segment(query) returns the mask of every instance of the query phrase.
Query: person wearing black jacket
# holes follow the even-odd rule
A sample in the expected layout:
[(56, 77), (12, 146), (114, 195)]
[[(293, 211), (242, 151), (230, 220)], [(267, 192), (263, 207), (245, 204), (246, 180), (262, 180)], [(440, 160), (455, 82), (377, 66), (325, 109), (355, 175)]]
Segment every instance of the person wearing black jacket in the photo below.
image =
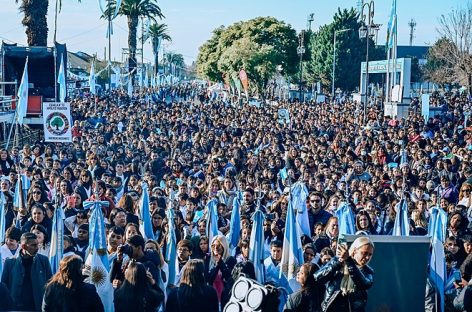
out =
[(155, 283), (152, 284), (151, 288), (155, 290), (161, 298), (162, 303), (164, 296), (164, 290), (159, 288), (162, 277), (160, 270), (160, 258), (157, 252), (148, 250), (144, 253), (145, 242), (142, 236), (137, 234), (128, 238), (126, 245), (118, 247), (117, 256), (113, 261), (110, 273), (110, 279), (115, 289), (122, 285), (125, 278), (125, 274), (126, 268), (129, 263), (125, 266), (124, 270), (122, 270), (123, 265), (123, 257), (126, 252), (130, 259), (143, 264), (150, 273)]
[(122, 285), (115, 291), (114, 298), (115, 312), (125, 312), (129, 311), (140, 312), (154, 312), (163, 302), (164, 298), (163, 294), (152, 288), (156, 283), (151, 274), (142, 263), (131, 260), (125, 272), (125, 279)]
[(166, 305), (165, 312), (184, 312), (188, 311), (197, 312), (217, 312), (219, 311), (217, 294), (215, 289), (207, 285), (205, 281), (205, 266), (202, 260), (196, 259), (190, 259), (183, 269), (179, 287), (173, 288), (169, 294)]
[(94, 285), (83, 282), (82, 269), (83, 261), (77, 254), (63, 258), (60, 263), (59, 269), (56, 273), (46, 285), (42, 306), (42, 312), (78, 312), (82, 311), (97, 312), (105, 311), (103, 305)]
[(322, 284), (326, 284), (326, 289), (324, 299), (321, 305), (323, 312), (345, 311), (358, 312), (364, 312), (367, 301), (367, 290), (373, 286), (374, 270), (367, 265), (373, 254), (374, 248), (373, 244), (367, 236), (361, 236), (354, 241), (348, 251), (346, 244), (338, 244), (337, 254), (334, 258), (314, 274), (315, 281)]
[[(218, 296), (218, 300), (223, 304), (222, 299), (222, 294), (224, 289), (228, 283), (232, 283), (232, 271), (237, 262), (235, 258), (230, 255), (229, 247), (226, 238), (222, 235), (216, 235), (212, 240), (210, 248), (211, 252), (210, 253), (211, 255), (209, 263), (209, 267), (207, 276), (207, 280), (208, 284), (216, 289)], [(221, 274), (217, 273), (221, 272)]]

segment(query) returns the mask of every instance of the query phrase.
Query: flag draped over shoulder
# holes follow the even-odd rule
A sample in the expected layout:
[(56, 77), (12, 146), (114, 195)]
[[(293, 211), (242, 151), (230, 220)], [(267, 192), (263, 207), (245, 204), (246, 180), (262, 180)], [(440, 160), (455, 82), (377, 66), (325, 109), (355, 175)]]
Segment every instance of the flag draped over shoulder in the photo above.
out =
[(236, 248), (239, 242), (240, 236), (240, 228), (241, 230), (240, 221), (240, 210), (241, 196), (241, 192), (237, 191), (239, 192), (236, 192), (236, 196), (233, 201), (233, 207), (231, 216), (229, 233), (228, 234), (227, 239), (229, 243), (230, 248)]
[(253, 263), (255, 270), (256, 278), (259, 283), (264, 283), (264, 274), (265, 244), (263, 227), (264, 215), (260, 209), (257, 209), (252, 217), (253, 223), (250, 240), (249, 251), (249, 260)]
[(54, 211), (51, 238), (50, 248), (49, 255), (49, 260), (51, 265), (52, 273), (56, 273), (59, 268), (59, 264), (63, 257), (64, 243), (64, 223), (65, 215), (63, 209), (59, 206)]
[(29, 86), (28, 79), (28, 57), (26, 57), (26, 60), (22, 77), (20, 85), (18, 91), (18, 105), (16, 109), (17, 117), (18, 124), (22, 125), (24, 117), (26, 116), (28, 103), (28, 90)]
[(208, 202), (207, 206), (208, 212), (208, 218), (206, 226), (206, 232), (209, 239), (210, 245), (214, 237), (218, 235), (218, 214), (217, 207), (218, 201), (217, 199), (213, 199)]
[(283, 241), (283, 248), (282, 252), (280, 276), (286, 278), (291, 288), (287, 291), (293, 292), (299, 289), (300, 285), (296, 281), (296, 275), (300, 267), (304, 262), (301, 240), (301, 234), (299, 232), (294, 213), (294, 208), (292, 205), (292, 201), (289, 201), (287, 210), (286, 225)]
[(292, 205), (297, 211), (296, 220), (301, 230), (302, 234), (306, 235), (311, 238), (311, 232), (309, 222), (306, 200), (308, 196), (308, 190), (303, 182), (296, 182), (292, 187), (290, 199), (292, 201)]
[(139, 219), (140, 232), (142, 233), (145, 240), (154, 239), (154, 233), (151, 220), (150, 209), (148, 189), (148, 185), (144, 182), (142, 185), (142, 195), (139, 202), (139, 213), (140, 221)]
[(109, 279), (109, 275), (110, 267), (108, 258), (105, 227), (104, 218), (101, 206), (107, 206), (109, 201), (87, 201), (83, 203), (85, 209), (92, 209), (89, 225), (90, 230), (89, 241), (89, 247), (90, 251), (86, 258), (85, 268), (89, 271), (89, 276), (85, 281), (95, 286), (104, 306), (106, 312), (114, 312), (113, 295), (113, 288)]
[(335, 215), (338, 219), (339, 229), (339, 234), (345, 234), (352, 235), (356, 233), (355, 222), (355, 216), (349, 204), (345, 202), (343, 202), (338, 208), (335, 213)]
[(393, 236), (409, 236), (410, 232), (409, 222), (408, 215), (408, 208), (407, 201), (404, 197), (397, 206), (398, 210), (395, 219), (393, 230)]
[(177, 280), (177, 276), (179, 272), (178, 268), (177, 251), (177, 242), (175, 232), (175, 221), (174, 223), (175, 216), (175, 212), (172, 208), (168, 208), (166, 213), (169, 221), (169, 228), (166, 248), (166, 252), (165, 259), (169, 267), (168, 285), (176, 285)]

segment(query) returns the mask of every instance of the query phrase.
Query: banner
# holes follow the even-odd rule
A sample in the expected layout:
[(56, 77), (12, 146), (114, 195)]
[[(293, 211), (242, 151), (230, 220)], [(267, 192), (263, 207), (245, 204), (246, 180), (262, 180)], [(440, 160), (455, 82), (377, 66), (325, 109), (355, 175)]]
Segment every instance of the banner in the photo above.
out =
[(246, 72), (242, 69), (239, 73), (239, 77), (243, 86), (247, 99), (249, 100), (248, 91), (248, 80)]
[(48, 102), (43, 102), (43, 119), (45, 142), (72, 142), (72, 137), (71, 132), (72, 122), (70, 112), (70, 103)]

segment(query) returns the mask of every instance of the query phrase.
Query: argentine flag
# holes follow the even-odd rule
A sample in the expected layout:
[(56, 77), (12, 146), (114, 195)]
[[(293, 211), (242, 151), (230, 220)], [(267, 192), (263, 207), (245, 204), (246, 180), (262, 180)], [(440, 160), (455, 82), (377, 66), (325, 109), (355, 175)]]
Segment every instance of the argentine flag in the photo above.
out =
[(175, 213), (172, 208), (168, 208), (166, 213), (169, 221), (168, 226), (169, 224), (169, 229), (167, 242), (165, 259), (168, 265), (169, 269), (169, 275), (167, 285), (176, 285), (178, 281), (179, 268), (178, 264), (177, 251), (177, 244), (175, 232)]
[(299, 232), (294, 213), (294, 209), (292, 205), (292, 201), (289, 201), (288, 207), (287, 209), (286, 226), (284, 234), (282, 255), (281, 262), (280, 278), (284, 277), (288, 282), (291, 289), (288, 289), (289, 293), (297, 291), (300, 287), (300, 286), (296, 280), (297, 273), (300, 267), (304, 262), (301, 240), (301, 233)]
[(59, 92), (59, 98), (60, 102), (64, 103), (66, 98), (66, 79), (64, 62), (64, 58), (65, 57), (61, 56), (61, 61), (58, 76)]
[(145, 240), (150, 240), (148, 239), (154, 240), (154, 234), (152, 225), (151, 221), (150, 210), (149, 197), (148, 190), (148, 186), (146, 183), (142, 183), (142, 194), (141, 198), (139, 202), (139, 215), (140, 219), (139, 224), (141, 234), (142, 233)]
[(218, 201), (217, 199), (213, 199), (208, 202), (207, 206), (208, 212), (208, 218), (206, 226), (206, 232), (209, 239), (210, 245), (214, 237), (219, 234), (218, 229), (218, 222), (217, 224), (218, 218), (218, 214), (217, 207)]
[(85, 281), (95, 286), (104, 306), (106, 312), (114, 312), (113, 293), (113, 288), (108, 276), (110, 267), (108, 257), (107, 250), (105, 226), (103, 214), (101, 206), (109, 204), (107, 201), (88, 201), (84, 202), (84, 209), (92, 208), (92, 214), (90, 220), (90, 227), (89, 244), (90, 252), (86, 258), (85, 267), (89, 274), (88, 278)]
[(255, 270), (256, 280), (260, 283), (264, 284), (264, 272), (265, 248), (265, 244), (263, 228), (264, 216), (261, 210), (257, 209), (252, 217), (253, 223), (250, 239), (249, 252), (249, 260), (253, 263)]
[(239, 242), (240, 236), (240, 228), (241, 230), (240, 221), (240, 208), (241, 196), (241, 192), (237, 191), (239, 192), (236, 192), (236, 196), (233, 201), (233, 206), (230, 223), (230, 229), (228, 234), (227, 235), (227, 239), (229, 243), (230, 248), (233, 249), (237, 247)]
[(96, 88), (95, 79), (96, 79), (95, 75), (94, 62), (92, 61), (90, 73), (89, 78), (89, 83), (90, 93), (94, 95), (96, 94)]
[(309, 222), (308, 212), (307, 209), (306, 200), (308, 196), (308, 190), (303, 182), (296, 182), (292, 187), (290, 199), (294, 208), (296, 209), (297, 213), (296, 217), (297, 223), (301, 230), (303, 235), (311, 236), (311, 232)]
[(17, 117), (18, 124), (22, 125), (23, 123), (23, 118), (26, 116), (28, 103), (28, 90), (29, 86), (28, 79), (28, 57), (26, 57), (26, 61), (25, 63), (24, 70), (21, 81), (18, 91), (18, 105), (16, 109)]
[(334, 215), (338, 218), (339, 228), (339, 234), (346, 234), (353, 235), (356, 233), (355, 224), (355, 217), (353, 212), (349, 204), (345, 202), (343, 202), (336, 211)]
[[(6, 217), (5, 202), (5, 197), (3, 192), (0, 192), (0, 244), (4, 244), (3, 243), (5, 239), (6, 226), (6, 222), (5, 217)], [(0, 263), (1, 261), (1, 254), (0, 256)], [(0, 264), (1, 266), (1, 262)], [(0, 275), (1, 277), (1, 273)]]
[(401, 199), (401, 200), (399, 204), (397, 204), (398, 210), (395, 219), (393, 230), (393, 236), (409, 236), (410, 234), (410, 229), (408, 215), (408, 209), (407, 202), (405, 198)]
[(49, 255), (49, 260), (51, 265), (52, 273), (56, 273), (59, 268), (60, 261), (62, 260), (64, 247), (63, 243), (64, 235), (64, 223), (65, 215), (63, 210), (60, 206), (55, 208), (53, 219), (52, 232), (51, 239)]

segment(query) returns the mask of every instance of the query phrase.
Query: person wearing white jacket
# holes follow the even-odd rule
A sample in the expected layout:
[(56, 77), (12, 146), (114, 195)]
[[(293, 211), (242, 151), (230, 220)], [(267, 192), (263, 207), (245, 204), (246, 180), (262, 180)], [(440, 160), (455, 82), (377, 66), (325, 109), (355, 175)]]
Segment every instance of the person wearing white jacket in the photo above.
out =
[(19, 243), (21, 236), (22, 233), (20, 229), (13, 226), (9, 228), (8, 228), (5, 233), (5, 240), (4, 244), (0, 246), (0, 253), (2, 262), (2, 266), (3, 265), (6, 259), (13, 258), (17, 257), (21, 248), (20, 249)]

